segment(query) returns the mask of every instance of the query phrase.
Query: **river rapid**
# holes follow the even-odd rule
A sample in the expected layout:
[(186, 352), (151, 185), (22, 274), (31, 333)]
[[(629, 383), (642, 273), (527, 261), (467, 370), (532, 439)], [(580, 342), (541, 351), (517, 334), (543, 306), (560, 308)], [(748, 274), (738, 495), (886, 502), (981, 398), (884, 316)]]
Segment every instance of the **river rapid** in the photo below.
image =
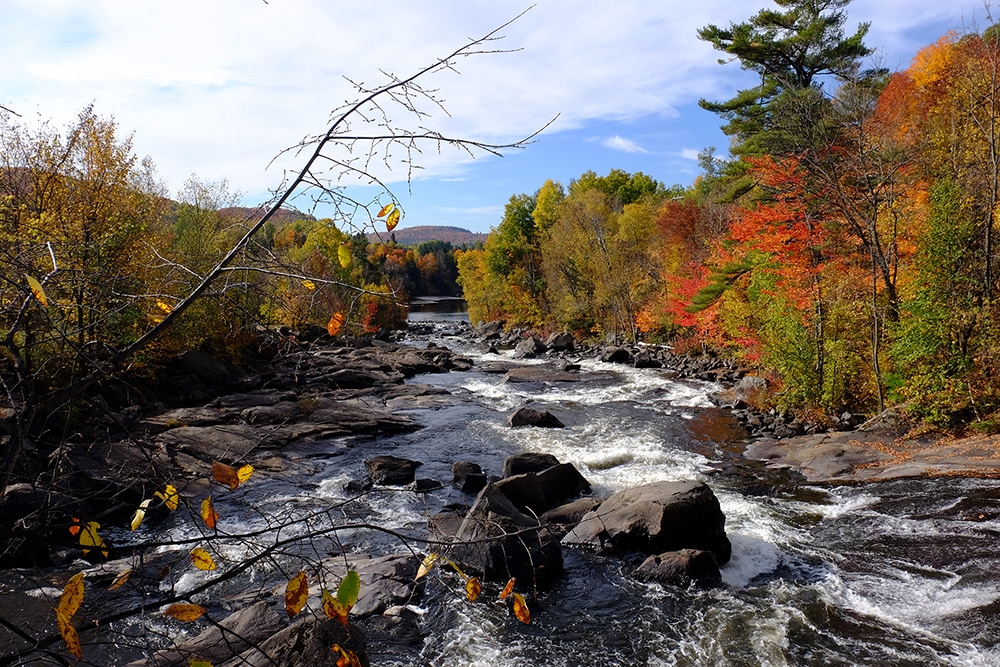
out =
[[(503, 376), (476, 370), (419, 376), (410, 380), (448, 390), (436, 406), (406, 411), (424, 427), (407, 435), (334, 441), (281, 455), (307, 462), (308, 472), (285, 477), (262, 470), (238, 492), (218, 498), (218, 509), (234, 532), (253, 529), (272, 516), (286, 521), (334, 506), (344, 522), (359, 520), (412, 537), (427, 536), (427, 516), (472, 500), (448, 485), (454, 460), (478, 462), (488, 474), (500, 475), (504, 458), (523, 451), (546, 452), (577, 467), (601, 497), (635, 485), (662, 480), (703, 480), (720, 499), (733, 549), (732, 561), (722, 568), (723, 587), (682, 589), (636, 579), (630, 574), (642, 558), (606, 557), (565, 547), (565, 576), (532, 600), (532, 625), (520, 624), (497, 598), (497, 584), (486, 584), (479, 602), (466, 602), (458, 576), (437, 572), (427, 578), (425, 595), (412, 605), (423, 641), (372, 641), (369, 652), (373, 665), (456, 667), (695, 666), (908, 665), (1000, 666), (1000, 481), (958, 478), (918, 479), (854, 486), (825, 487), (795, 483), (788, 476), (739, 457), (746, 433), (707, 397), (720, 386), (700, 381), (672, 379), (666, 372), (580, 359), (584, 371), (599, 372), (590, 380), (552, 385), (502, 382)], [(385, 453), (423, 462), (416, 476), (445, 482), (446, 487), (425, 494), (381, 487), (359, 498), (344, 485), (366, 477), (364, 460)], [(421, 314), (416, 318), (434, 330), (406, 342), (423, 347), (433, 340), (482, 363), (509, 359), (509, 352), (491, 353), (471, 339), (462, 314)], [(339, 550), (378, 555), (406, 550), (400, 539), (389, 533), (362, 528), (339, 531), (335, 540), (308, 541), (317, 555)], [(509, 428), (506, 415), (524, 404), (550, 411), (568, 426), (564, 429)], [(178, 627), (146, 618), (119, 625), (119, 636), (132, 635), (130, 655), (151, 636)], [(192, 524), (178, 521), (174, 528), (150, 527), (159, 540), (191, 537)], [(250, 571), (261, 592), (282, 582), (280, 568)], [(193, 589), (208, 573), (191, 571), (168, 583), (173, 591)], [(121, 664), (123, 643), (110, 639), (102, 664)], [(150, 538), (145, 525), (135, 534), (109, 533), (113, 544)], [(239, 560), (241, 547), (235, 543), (230, 554), (216, 546), (219, 556)], [(213, 592), (214, 599), (240, 593), (236, 581), (229, 590)], [(309, 526), (283, 528), (282, 537)]]

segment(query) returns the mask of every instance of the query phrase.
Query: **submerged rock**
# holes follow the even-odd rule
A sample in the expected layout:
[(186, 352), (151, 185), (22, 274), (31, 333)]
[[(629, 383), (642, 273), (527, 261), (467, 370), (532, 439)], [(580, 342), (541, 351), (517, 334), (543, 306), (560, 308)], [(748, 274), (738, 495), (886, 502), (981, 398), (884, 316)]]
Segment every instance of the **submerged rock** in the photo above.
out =
[(372, 483), (378, 485), (403, 486), (414, 482), (416, 468), (423, 464), (420, 462), (392, 456), (378, 456), (365, 461), (365, 465), (369, 473)]
[(511, 427), (532, 426), (542, 428), (564, 428), (565, 426), (559, 419), (547, 411), (539, 411), (529, 407), (523, 407), (508, 416), (508, 421)]
[(635, 572), (637, 576), (675, 585), (685, 587), (694, 582), (702, 584), (712, 584), (721, 582), (721, 574), (714, 554), (709, 551), (690, 549), (683, 549), (650, 556), (643, 562)]

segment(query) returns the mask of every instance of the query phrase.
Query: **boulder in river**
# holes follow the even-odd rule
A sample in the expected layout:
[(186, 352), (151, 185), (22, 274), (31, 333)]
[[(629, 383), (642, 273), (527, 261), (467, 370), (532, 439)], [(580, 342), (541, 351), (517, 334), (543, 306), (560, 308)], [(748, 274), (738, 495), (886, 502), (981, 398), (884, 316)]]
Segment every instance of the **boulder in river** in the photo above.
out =
[(540, 411), (526, 406), (520, 408), (508, 416), (508, 422), (512, 427), (531, 426), (542, 428), (564, 428), (565, 426), (559, 419), (547, 411)]
[(223, 664), (223, 667), (299, 667), (305, 665), (312, 667), (337, 667), (340, 656), (330, 649), (335, 644), (354, 652), (358, 657), (362, 667), (368, 667), (369, 662), (366, 650), (366, 639), (360, 628), (353, 624), (343, 625), (337, 619), (308, 617), (291, 625), (271, 637), (247, 650), (237, 657)]
[(731, 556), (731, 545), (724, 529), (725, 519), (716, 496), (705, 483), (692, 481), (662, 481), (628, 489), (614, 494), (593, 511), (587, 513), (578, 525), (563, 538), (563, 544), (606, 550), (636, 550), (649, 554), (686, 549), (711, 550), (720, 566), (726, 564)]
[(514, 349), (513, 354), (513, 359), (529, 359), (543, 353), (547, 350), (546, 344), (540, 340), (534, 337), (529, 337), (518, 342)]
[(420, 462), (393, 456), (377, 456), (365, 461), (365, 465), (368, 471), (372, 483), (378, 485), (403, 486), (414, 482), (416, 468), (423, 464)]
[(464, 493), (477, 493), (485, 487), (488, 481), (487, 476), (479, 465), (475, 463), (466, 461), (457, 461), (452, 465), (451, 470), (453, 477), (453, 485)]
[(535, 519), (524, 514), (508, 499), (494, 482), (484, 488), (463, 520), (452, 545), (447, 548), (449, 557), (483, 576), (485, 580), (503, 582), (514, 576), (521, 585), (547, 586), (563, 573), (563, 560), (559, 541), (555, 533)]
[(567, 332), (554, 332), (544, 341), (546, 346), (551, 350), (560, 351), (571, 351), (575, 349), (575, 340), (573, 336)]
[(639, 577), (651, 579), (678, 586), (687, 587), (693, 582), (701, 584), (716, 584), (721, 582), (721, 574), (714, 554), (709, 551), (690, 549), (683, 549), (650, 556), (639, 566), (635, 573)]
[(560, 463), (556, 457), (548, 453), (524, 452), (507, 458), (504, 463), (502, 477), (508, 477), (529, 472), (540, 472)]

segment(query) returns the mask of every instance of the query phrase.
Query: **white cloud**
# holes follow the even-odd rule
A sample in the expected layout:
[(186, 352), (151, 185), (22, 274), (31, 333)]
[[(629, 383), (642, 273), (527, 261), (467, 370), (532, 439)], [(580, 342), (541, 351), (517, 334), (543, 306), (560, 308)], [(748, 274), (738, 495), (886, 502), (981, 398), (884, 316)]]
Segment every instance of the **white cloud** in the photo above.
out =
[[(282, 0), (266, 4), (258, 0), (176, 0), (164, 4), (131, 0), (4, 0), (0, 20), (4, 27), (0, 61), (17, 65), (0, 68), (0, 103), (28, 117), (35, 114), (65, 125), (90, 101), (99, 114), (114, 114), (123, 132), (135, 131), (136, 151), (151, 155), (173, 190), (194, 171), (207, 180), (226, 178), (242, 192), (261, 192), (280, 183), (282, 169), (299, 167), (302, 158), (287, 156), (265, 171), (268, 162), (282, 149), (325, 129), (330, 111), (355, 95), (345, 76), (371, 84), (384, 81), (380, 71), (406, 76), (510, 19), (520, 8), (487, 0), (458, 3), (441, 0)], [(439, 89), (450, 116), (428, 105), (433, 117), (422, 122), (447, 134), (499, 142), (522, 138), (561, 113), (547, 133), (584, 127), (593, 120), (627, 121), (653, 115), (676, 117), (678, 107), (700, 98), (725, 99), (751, 76), (734, 64), (721, 68), (711, 47), (694, 36), (698, 27), (744, 20), (751, 12), (744, 0), (711, 0), (679, 10), (674, 3), (650, 3), (646, 0), (540, 0), (531, 11), (499, 33), (505, 38), (489, 47), (516, 51), (465, 58), (455, 68), (426, 81), (427, 88)], [(926, 25), (961, 26), (971, 15), (972, 0), (857, 0), (848, 7), (852, 22), (873, 20), (870, 43), (887, 45), (889, 66), (896, 66), (892, 49), (911, 50), (934, 38), (914, 37)], [(416, 176), (460, 178), (470, 158), (465, 153), (428, 146), (418, 158), (425, 169)], [(381, 173), (390, 183), (407, 179), (407, 172), (395, 154)], [(616, 136), (604, 144), (618, 150), (642, 150), (636, 143)], [(417, 122), (396, 113), (391, 121), (412, 126)]]
[(600, 142), (604, 147), (631, 153), (649, 153), (649, 151), (633, 141), (617, 135), (616, 136), (605, 138)]
[(697, 161), (699, 157), (700, 150), (696, 149), (689, 148), (685, 148), (678, 152), (681, 157), (688, 160)]

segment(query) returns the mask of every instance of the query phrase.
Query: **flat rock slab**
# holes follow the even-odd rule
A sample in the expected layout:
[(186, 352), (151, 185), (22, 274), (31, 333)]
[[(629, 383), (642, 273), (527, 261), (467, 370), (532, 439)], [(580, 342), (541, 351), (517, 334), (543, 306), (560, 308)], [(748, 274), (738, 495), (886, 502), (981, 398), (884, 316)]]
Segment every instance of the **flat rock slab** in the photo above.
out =
[(749, 444), (743, 456), (768, 462), (769, 466), (787, 468), (798, 472), (810, 483), (854, 483), (895, 479), (907, 477), (956, 476), (1000, 477), (1000, 436), (976, 436), (965, 438), (899, 437), (896, 432), (873, 432), (860, 430), (798, 437), (780, 440), (765, 439)]

